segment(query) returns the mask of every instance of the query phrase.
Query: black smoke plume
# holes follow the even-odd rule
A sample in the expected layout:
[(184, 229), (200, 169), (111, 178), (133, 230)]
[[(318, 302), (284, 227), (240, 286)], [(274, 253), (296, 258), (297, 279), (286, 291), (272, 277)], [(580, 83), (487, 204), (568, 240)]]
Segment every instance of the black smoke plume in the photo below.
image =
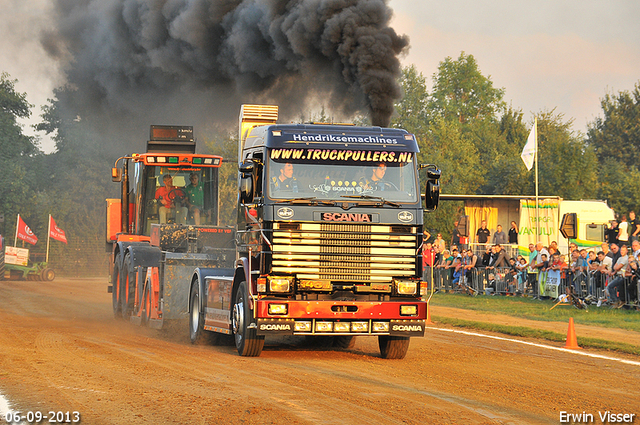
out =
[(397, 81), (400, 71), (398, 56), (408, 45), (407, 37), (398, 35), (389, 25), (392, 12), (384, 0), (55, 0), (56, 16), (54, 28), (43, 35), (42, 41), (49, 54), (59, 59), (64, 66), (67, 86), (74, 91), (63, 98), (67, 108), (77, 112), (81, 119), (92, 116), (117, 125), (118, 117), (147, 129), (149, 124), (199, 124), (205, 122), (235, 122), (241, 103), (278, 103), (283, 117), (299, 117), (311, 101), (347, 116), (368, 110), (373, 125), (388, 125), (393, 109), (393, 103), (401, 94)]

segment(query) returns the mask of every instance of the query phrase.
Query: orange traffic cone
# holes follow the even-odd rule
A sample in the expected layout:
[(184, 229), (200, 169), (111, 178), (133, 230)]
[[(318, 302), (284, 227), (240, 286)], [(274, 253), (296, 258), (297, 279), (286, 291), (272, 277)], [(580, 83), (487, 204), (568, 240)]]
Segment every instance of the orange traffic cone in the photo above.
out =
[(566, 344), (563, 348), (568, 349), (580, 349), (582, 348), (578, 346), (577, 342), (577, 338), (574, 327), (574, 323), (573, 318), (570, 318), (569, 323), (568, 331), (567, 335)]
[(427, 318), (425, 324), (428, 325), (432, 325), (435, 323), (431, 321), (430, 303), (427, 303)]

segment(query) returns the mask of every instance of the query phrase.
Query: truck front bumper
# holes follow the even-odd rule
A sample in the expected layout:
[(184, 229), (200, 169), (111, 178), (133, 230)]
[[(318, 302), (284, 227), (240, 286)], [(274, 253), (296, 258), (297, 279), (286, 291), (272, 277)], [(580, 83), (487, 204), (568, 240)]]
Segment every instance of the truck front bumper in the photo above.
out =
[(374, 302), (338, 301), (299, 301), (270, 299), (256, 301), (256, 322), (258, 335), (286, 334), (291, 335), (380, 335), (403, 336), (423, 336), (425, 331), (425, 325), (427, 314), (427, 303), (419, 300), (409, 301)]

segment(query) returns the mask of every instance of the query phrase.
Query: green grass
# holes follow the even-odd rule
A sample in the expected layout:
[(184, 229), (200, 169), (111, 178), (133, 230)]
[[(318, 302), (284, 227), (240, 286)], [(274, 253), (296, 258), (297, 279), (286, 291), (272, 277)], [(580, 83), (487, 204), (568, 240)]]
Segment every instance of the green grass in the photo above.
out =
[(556, 301), (549, 300), (536, 300), (532, 298), (521, 297), (488, 296), (480, 295), (475, 297), (459, 294), (450, 294), (436, 293), (432, 298), (431, 305), (461, 308), (476, 311), (507, 315), (526, 319), (551, 322), (555, 321), (568, 322), (569, 318), (573, 317), (575, 323), (610, 328), (616, 328), (640, 332), (640, 312), (634, 310), (616, 309), (611, 309), (607, 306), (603, 307), (589, 306), (589, 311), (579, 310), (571, 306), (558, 306), (551, 310)]
[[(566, 334), (550, 331), (518, 326), (512, 326), (481, 322), (450, 318), (446, 317), (434, 316), (434, 320), (438, 323), (446, 324), (457, 327), (481, 330), (509, 335), (514, 336), (541, 339), (557, 342), (566, 342)], [(637, 355), (640, 355), (640, 347), (634, 345), (618, 342), (586, 337), (577, 337), (578, 346), (585, 348), (594, 348), (614, 351)]]

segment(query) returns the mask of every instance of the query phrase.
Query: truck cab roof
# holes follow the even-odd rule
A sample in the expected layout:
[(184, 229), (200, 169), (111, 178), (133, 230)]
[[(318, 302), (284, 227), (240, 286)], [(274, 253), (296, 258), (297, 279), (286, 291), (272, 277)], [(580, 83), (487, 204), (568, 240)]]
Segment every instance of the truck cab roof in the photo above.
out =
[(414, 135), (409, 133), (405, 130), (377, 127), (363, 127), (347, 125), (313, 124), (276, 124), (256, 127), (252, 129), (245, 142), (244, 149), (249, 149), (258, 147), (279, 148), (295, 145), (306, 145), (321, 148), (355, 148), (364, 149), (383, 148), (387, 150), (395, 150), (407, 152), (420, 152)]

